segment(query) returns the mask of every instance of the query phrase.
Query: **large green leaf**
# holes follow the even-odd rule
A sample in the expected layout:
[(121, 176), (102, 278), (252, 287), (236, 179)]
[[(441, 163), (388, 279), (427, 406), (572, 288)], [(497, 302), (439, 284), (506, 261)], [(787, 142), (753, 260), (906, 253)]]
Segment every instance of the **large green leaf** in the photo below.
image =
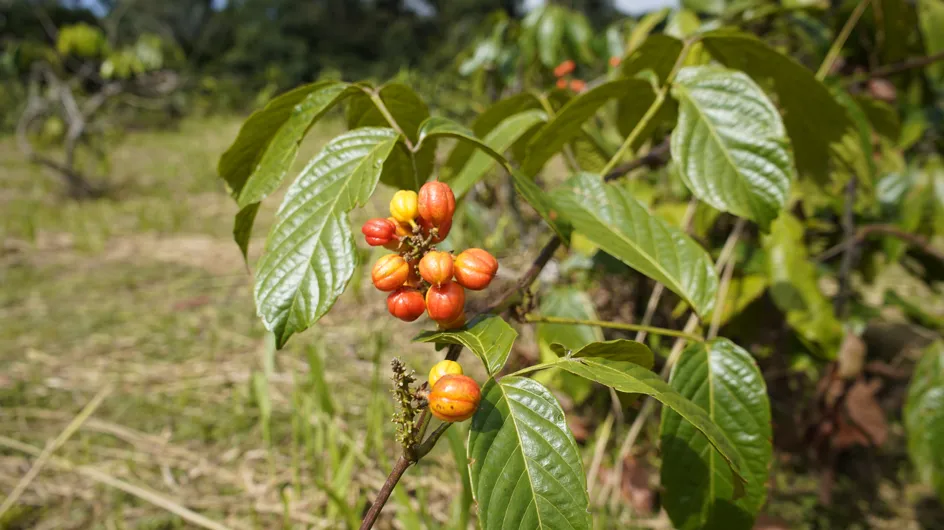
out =
[(605, 184), (598, 175), (578, 174), (568, 180), (565, 186), (553, 191), (552, 198), (556, 206), (572, 224), (575, 229), (601, 249), (638, 271), (664, 284), (690, 304), (697, 313), (703, 315), (709, 312), (714, 302), (718, 279), (708, 253), (682, 231), (650, 213), (632, 197), (626, 189), (616, 185)]
[(635, 50), (646, 41), (646, 39), (652, 37), (651, 33), (658, 25), (662, 23), (671, 12), (671, 8), (666, 7), (660, 10), (648, 13), (640, 18), (638, 22), (633, 27), (627, 39), (626, 51), (631, 52)]
[(514, 343), (518, 335), (502, 318), (492, 315), (487, 315), (473, 321), (464, 328), (452, 330), (426, 331), (416, 336), (413, 340), (417, 342), (447, 344), (456, 344), (465, 346), (481, 359), (489, 373), (493, 375), (500, 371), (504, 366)]
[(866, 190), (874, 189), (876, 178), (876, 165), (873, 156), (855, 156), (859, 153), (872, 153), (872, 130), (867, 116), (862, 108), (845, 90), (835, 86), (833, 90), (834, 97), (846, 110), (856, 129), (856, 134), (844, 136), (843, 145), (837, 148), (848, 153), (846, 158), (847, 162), (845, 169), (850, 170), (857, 177), (857, 181)]
[(741, 32), (724, 29), (708, 32), (702, 35), (700, 41), (706, 50), (716, 59), (727, 67), (745, 72), (761, 85), (774, 91), (779, 105), (783, 111), (783, 120), (793, 146), (797, 168), (801, 176), (809, 176), (822, 185), (830, 180), (830, 163), (831, 159), (844, 160), (850, 153), (839, 150), (845, 136), (857, 134), (856, 127), (844, 109), (833, 97), (827, 87), (817, 80), (812, 72), (793, 59), (780, 53), (752, 35)]
[(633, 77), (642, 72), (648, 70), (655, 74), (660, 84), (664, 83), (672, 69), (683, 49), (683, 44), (680, 40), (661, 33), (651, 35), (621, 63), (621, 73), (627, 77)]
[(603, 84), (573, 98), (564, 105), (553, 119), (544, 126), (530, 139), (521, 169), (527, 175), (533, 175), (539, 172), (546, 162), (568, 142), (579, 136), (582, 132), (581, 125), (590, 118), (609, 100), (618, 97), (631, 98), (644, 113), (654, 100), (655, 95), (650, 84), (640, 79), (617, 79)]
[[(482, 142), (498, 153), (504, 153), (524, 134), (548, 119), (543, 110), (532, 109), (508, 117), (485, 135)], [(479, 151), (471, 155), (463, 167), (452, 176), (443, 180), (450, 184), (457, 198), (462, 196), (477, 182), (494, 167), (496, 162), (486, 153)]]
[(744, 493), (746, 463), (735, 445), (729, 438), (724, 430), (717, 426), (703, 409), (680, 394), (651, 370), (637, 364), (616, 359), (597, 357), (579, 357), (574, 356), (563, 358), (556, 362), (548, 364), (552, 367), (558, 367), (580, 376), (597, 382), (621, 392), (647, 395), (653, 397), (688, 421), (695, 429), (701, 433), (729, 465), (733, 475), (731, 482), (734, 488), (734, 498), (740, 498)]
[[(529, 92), (523, 92), (496, 102), (476, 117), (472, 123), (471, 128), (475, 136), (479, 138), (485, 138), (496, 127), (508, 118), (527, 110), (542, 109), (541, 101), (533, 94)], [(461, 142), (456, 144), (442, 168), (442, 178), (449, 178), (460, 170), (475, 152), (475, 147), (470, 144)]]
[(576, 11), (571, 11), (566, 14), (565, 35), (572, 57), (584, 63), (591, 64), (595, 58), (591, 47), (593, 36), (593, 30), (587, 18), (582, 12)]
[[(541, 362), (549, 362), (555, 360), (560, 354), (552, 348), (557, 347), (576, 351), (588, 344), (605, 340), (602, 331), (598, 326), (540, 323), (536, 326), (536, 330)], [(575, 287), (569, 286), (559, 286), (549, 290), (540, 297), (539, 311), (541, 315), (589, 320), (596, 320), (598, 316), (587, 293)], [(581, 404), (592, 394), (593, 384), (572, 374), (555, 369), (549, 369), (534, 375), (535, 379), (555, 390), (564, 392), (572, 398), (577, 405)]]
[(682, 6), (697, 12), (715, 15), (720, 15), (725, 12), (726, 4), (726, 0), (682, 0)]
[[(381, 182), (395, 188), (417, 190), (428, 178), (433, 166), (436, 142), (429, 141), (422, 150), (412, 153), (402, 144), (392, 152), (390, 159), (384, 166)], [(418, 142), (420, 125), (430, 116), (427, 104), (408, 86), (396, 82), (382, 87), (378, 94), (382, 102), (405, 135), (415, 146)], [(367, 95), (352, 97), (347, 113), (348, 128), (353, 129), (363, 127), (387, 127), (391, 125)]]
[(556, 214), (546, 193), (537, 186), (532, 179), (522, 174), (520, 170), (514, 168), (503, 155), (475, 136), (473, 132), (461, 125), (449, 119), (440, 117), (432, 117), (424, 122), (421, 128), (419, 138), (422, 146), (428, 139), (445, 136), (453, 138), (479, 149), (502, 165), (511, 175), (514, 186), (518, 192), (565, 242), (569, 240), (570, 226)]
[(589, 343), (575, 351), (560, 344), (552, 344), (551, 348), (558, 357), (568, 357), (576, 359), (583, 358), (594, 358), (600, 360), (626, 362), (638, 365), (648, 370), (652, 369), (654, 362), (653, 352), (644, 343), (626, 339), (615, 339), (613, 340)]
[(944, 427), (944, 343), (936, 342), (928, 347), (915, 368), (908, 392), (904, 410), (904, 422), (907, 433), (909, 454), (922, 481), (930, 485), (934, 488), (942, 502), (944, 502)]
[(678, 123), (671, 136), (671, 153), (684, 183), (697, 197), (716, 208), (753, 220), (766, 229), (786, 203), (794, 171), (792, 158), (785, 130), (777, 110), (758, 86), (745, 74), (716, 67), (691, 67), (680, 70), (671, 92), (680, 102)]
[(492, 378), (483, 387), (481, 404), (472, 419), (468, 445), (468, 453), (473, 495), (478, 504), (479, 525), (484, 530), (500, 530), (509, 528), (555, 530), (589, 530), (591, 526), (586, 480), (578, 447), (567, 425), (564, 413), (554, 396), (535, 380), (508, 376), (497, 382)]
[(772, 455), (772, 435), (770, 406), (763, 377), (750, 354), (726, 339), (718, 339), (707, 343), (690, 345), (672, 370), (670, 385), (684, 397), (702, 408), (713, 422), (729, 437), (744, 463), (743, 471), (747, 482), (744, 496), (734, 501), (734, 490), (727, 467), (703, 437), (697, 436), (694, 427), (671, 409), (663, 410), (661, 425), (661, 450), (662, 454), (661, 483), (665, 489), (663, 504), (677, 529), (683, 530), (708, 529), (749, 530), (766, 497), (766, 482)]
[(262, 109), (253, 113), (242, 126), (235, 141), (220, 158), (218, 172), (241, 208), (234, 225), (234, 238), (246, 257), (253, 224), (258, 207), (257, 203), (278, 187), (297, 156), (298, 146), (312, 124), (334, 105), (358, 89), (349, 84), (333, 81), (325, 81), (303, 86), (274, 98)]
[(829, 301), (819, 290), (816, 270), (809, 258), (803, 239), (803, 226), (790, 212), (784, 212), (771, 226), (770, 234), (763, 238), (763, 246), (767, 253), (767, 269), (773, 301), (786, 314), (788, 323), (807, 341), (819, 345), (819, 354), (833, 359), (843, 335), (842, 327), (835, 315)]
[(305, 330), (327, 312), (344, 290), (354, 271), (356, 259), (356, 250), (347, 215), (353, 208), (364, 205), (376, 187), (384, 164), (399, 138), (399, 134), (387, 128), (362, 128), (341, 135), (330, 142), (316, 155), (289, 189), (277, 215), (277, 222), (268, 235), (265, 252), (258, 263), (255, 288), (257, 311), (267, 329), (274, 333), (278, 347), (282, 347), (293, 334)]

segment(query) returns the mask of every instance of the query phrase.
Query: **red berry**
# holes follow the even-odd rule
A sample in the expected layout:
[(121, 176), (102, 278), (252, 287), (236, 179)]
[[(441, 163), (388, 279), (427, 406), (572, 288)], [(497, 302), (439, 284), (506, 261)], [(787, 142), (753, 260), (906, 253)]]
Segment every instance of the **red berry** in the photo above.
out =
[(450, 281), (438, 286), (431, 286), (426, 295), (426, 302), (427, 308), (430, 318), (438, 322), (443, 321), (449, 322), (457, 318), (464, 311), (465, 296), (465, 292), (463, 288), (455, 282)]
[(557, 88), (562, 89), (566, 89), (568, 85), (568, 83), (567, 79), (563, 78), (559, 78), (556, 83)]
[(449, 253), (438, 251), (430, 251), (419, 261), (419, 272), (423, 279), (433, 285), (439, 286), (446, 282), (451, 280), (453, 276), (453, 258)]
[(409, 264), (400, 256), (396, 254), (389, 254), (380, 258), (373, 267), (371, 274), (373, 282), (376, 288), (382, 291), (393, 291), (402, 286), (408, 278), (409, 274)]
[(559, 64), (554, 70), (553, 72), (556, 77), (562, 77), (574, 71), (576, 65), (573, 60), (568, 59)]
[(575, 92), (581, 92), (586, 89), (586, 82), (579, 79), (575, 79), (570, 81), (570, 88)]
[(362, 231), (368, 244), (372, 246), (378, 246), (385, 245), (394, 241), (397, 229), (396, 225), (388, 219), (384, 218), (375, 218), (367, 221), (362, 227)]
[(414, 321), (421, 316), (426, 310), (425, 300), (422, 294), (418, 290), (408, 287), (401, 287), (389, 294), (387, 300), (387, 306), (390, 314), (401, 320), (408, 322)]
[(445, 330), (451, 330), (456, 329), (462, 327), (466, 324), (467, 319), (465, 311), (463, 311), (455, 318), (449, 321), (438, 321), (439, 328)]
[(454, 273), (456, 282), (460, 285), (471, 290), (481, 290), (487, 287), (497, 273), (498, 267), (498, 262), (492, 255), (483, 249), (472, 248), (461, 252), (454, 260)]

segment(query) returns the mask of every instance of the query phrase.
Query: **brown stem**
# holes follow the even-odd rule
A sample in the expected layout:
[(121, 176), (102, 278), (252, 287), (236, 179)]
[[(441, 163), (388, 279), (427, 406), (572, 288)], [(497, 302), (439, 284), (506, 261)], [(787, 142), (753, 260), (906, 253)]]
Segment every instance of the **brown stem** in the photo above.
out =
[(654, 147), (645, 155), (624, 164), (618, 166), (604, 176), (604, 181), (610, 181), (619, 178), (636, 169), (643, 167), (654, 169), (667, 163), (670, 145), (669, 139), (667, 138), (662, 142)]
[(364, 518), (359, 530), (368, 530), (372, 528), (382, 509), (389, 498), (396, 485), (402, 476), (412, 463), (404, 457), (402, 455), (397, 461), (392, 470), (379, 491), (373, 503)]
[(832, 258), (841, 253), (849, 246), (856, 245), (872, 235), (877, 234), (892, 236), (903, 240), (914, 246), (918, 247), (924, 252), (944, 262), (944, 252), (932, 247), (928, 239), (905, 231), (898, 227), (886, 224), (861, 225), (853, 237), (851, 237), (818, 255), (815, 260), (819, 262), (825, 261)]
[(848, 81), (848, 84), (855, 84), (872, 78), (888, 76), (912, 69), (921, 68), (944, 60), (944, 52), (940, 52), (932, 55), (910, 59), (897, 63), (882, 66), (865, 74), (860, 77), (854, 77)]
[(852, 238), (852, 242), (845, 247), (837, 277), (839, 286), (837, 294), (834, 300), (834, 311), (839, 318), (843, 318), (846, 307), (846, 303), (850, 295), (850, 277), (855, 263), (857, 242), (854, 238), (856, 232), (854, 212), (856, 193), (856, 178), (852, 176), (846, 186), (844, 210), (842, 220), (843, 237)]

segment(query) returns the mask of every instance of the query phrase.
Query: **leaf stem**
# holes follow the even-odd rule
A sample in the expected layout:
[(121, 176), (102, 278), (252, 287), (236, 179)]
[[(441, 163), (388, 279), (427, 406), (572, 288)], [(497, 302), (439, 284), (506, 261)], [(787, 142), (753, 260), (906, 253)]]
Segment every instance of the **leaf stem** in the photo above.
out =
[(400, 479), (412, 463), (403, 456), (398, 459), (371, 506), (364, 518), (359, 530), (370, 530), (378, 517), (381, 511)]
[(532, 323), (542, 323), (572, 325), (583, 325), (596, 326), (604, 328), (651, 333), (652, 334), (676, 337), (698, 342), (704, 342), (704, 338), (698, 335), (676, 330), (646, 325), (642, 325), (608, 321), (604, 321), (588, 319), (581, 319), (550, 316), (540, 316), (528, 314), (524, 316), (525, 321)]
[(846, 41), (866, 8), (871, 2), (871, 0), (861, 0), (853, 11), (828, 51), (823, 61), (815, 75), (816, 79), (820, 81), (824, 80), (838, 57)]
[(690, 47), (695, 41), (691, 40), (686, 40), (681, 51), (663, 85), (660, 90), (656, 93), (656, 98), (616, 152), (603, 169), (600, 174), (606, 175), (610, 174), (616, 166), (619, 161), (625, 156), (632, 146), (661, 108), (673, 80), (688, 54)]
[(412, 153), (414, 150), (414, 146), (410, 139), (404, 132), (387, 108), (385, 104), (380, 96), (378, 91), (360, 87), (369, 97), (372, 102), (391, 127), (401, 135), (406, 146)]

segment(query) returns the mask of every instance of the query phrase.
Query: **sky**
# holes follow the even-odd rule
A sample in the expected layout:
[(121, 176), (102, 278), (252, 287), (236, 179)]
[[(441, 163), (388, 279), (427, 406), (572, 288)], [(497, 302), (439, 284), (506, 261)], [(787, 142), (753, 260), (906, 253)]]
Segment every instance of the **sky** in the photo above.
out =
[[(614, 0), (615, 7), (620, 10), (628, 14), (635, 15), (655, 10), (664, 7), (677, 7), (679, 4), (679, 0)], [(98, 0), (79, 0), (80, 4), (87, 6), (97, 13), (101, 13), (101, 6)], [(526, 0), (525, 5), (528, 9), (544, 4), (546, 0)], [(221, 7), (225, 4), (227, 0), (214, 0), (215, 7)]]

